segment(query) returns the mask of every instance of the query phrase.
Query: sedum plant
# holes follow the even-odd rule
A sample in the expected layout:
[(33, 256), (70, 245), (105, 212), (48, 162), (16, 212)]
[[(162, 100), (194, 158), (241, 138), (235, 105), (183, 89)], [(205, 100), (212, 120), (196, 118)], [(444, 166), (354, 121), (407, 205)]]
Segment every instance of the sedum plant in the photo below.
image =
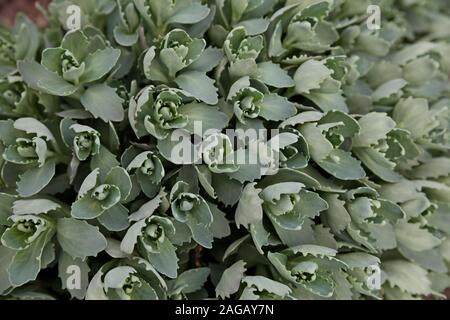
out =
[[(402, 299), (445, 298), (443, 291), (450, 286), (450, 8), (448, 0), (423, 1), (395, 0), (358, 1), (354, 0), (53, 0), (45, 10), (47, 26), (40, 29), (20, 13), (11, 29), (0, 26), (0, 299), (176, 300), (197, 299), (285, 300), (320, 299)], [(381, 13), (379, 24), (374, 27), (368, 5), (377, 5)]]

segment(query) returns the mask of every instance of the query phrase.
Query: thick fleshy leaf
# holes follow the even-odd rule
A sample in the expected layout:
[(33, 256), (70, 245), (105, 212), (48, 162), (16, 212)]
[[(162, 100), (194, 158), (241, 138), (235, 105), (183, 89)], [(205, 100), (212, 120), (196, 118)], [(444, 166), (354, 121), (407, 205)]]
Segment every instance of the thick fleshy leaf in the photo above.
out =
[(93, 198), (89, 194), (82, 197), (72, 204), (71, 210), (71, 214), (74, 218), (81, 219), (93, 219), (98, 217), (106, 211), (102, 206), (100, 202)]
[(98, 220), (104, 227), (110, 231), (114, 231), (116, 232), (125, 230), (129, 227), (128, 214), (128, 209), (119, 203), (112, 207), (108, 209), (98, 217)]
[(244, 189), (241, 196), (238, 206), (236, 210), (235, 220), (238, 227), (242, 225), (246, 228), (248, 228), (250, 224), (253, 224), (262, 220), (263, 216), (263, 212), (262, 207), (263, 200), (259, 197), (259, 193), (263, 190), (255, 188), (256, 183), (249, 183)]
[(395, 163), (390, 161), (381, 153), (374, 149), (370, 148), (356, 148), (352, 150), (355, 154), (364, 164), (368, 168), (379, 177), (385, 181), (390, 182), (397, 182), (401, 180), (402, 176), (394, 171)]
[(391, 130), (395, 128), (396, 124), (394, 120), (393, 120), (384, 113), (369, 113), (361, 118), (358, 122), (360, 126), (361, 130), (358, 135), (354, 139), (352, 144), (356, 147), (369, 147), (378, 143), (381, 139), (386, 139), (387, 135)]
[(20, 118), (14, 122), (14, 128), (27, 132), (29, 134), (34, 134), (38, 137), (44, 138), (45, 140), (50, 141), (56, 141), (54, 136), (48, 128), (41, 122), (33, 118)]
[(148, 252), (148, 259), (157, 270), (161, 273), (165, 275), (170, 278), (177, 278), (178, 260), (179, 260), (176, 254), (176, 249), (167, 238), (164, 242), (160, 243), (159, 252), (155, 253)]
[(175, 281), (172, 286), (173, 287), (172, 291), (176, 292), (180, 290), (185, 294), (193, 293), (201, 289), (206, 281), (210, 274), (210, 268), (197, 268), (195, 269), (188, 270), (179, 275)]
[(46, 199), (32, 199), (30, 200), (18, 200), (13, 203), (12, 210), (15, 215), (22, 215), (47, 213), (61, 208), (61, 205), (50, 200)]
[(95, 256), (100, 252), (106, 249), (107, 243), (106, 239), (100, 232), (98, 228), (91, 225), (85, 221), (81, 221), (69, 218), (58, 219), (57, 226), (57, 235), (58, 241), (64, 251), (74, 258), (80, 258), (84, 260), (86, 257)]
[(210, 79), (205, 73), (196, 71), (188, 71), (179, 75), (175, 80), (175, 81), (179, 87), (187, 92), (197, 99), (198, 99), (208, 104), (213, 105), (218, 104), (218, 98), (217, 89), (214, 84), (214, 80)]
[(186, 6), (174, 12), (174, 13), (167, 21), (168, 23), (187, 24), (193, 24), (200, 21), (208, 16), (210, 9), (206, 6), (199, 3), (193, 3), (188, 6)]
[(99, 118), (106, 122), (112, 121), (119, 122), (124, 119), (123, 100), (119, 97), (114, 89), (110, 87), (105, 84), (99, 84), (91, 86), (87, 89), (85, 93), (81, 96), (80, 100), (86, 110), (92, 113), (95, 118)]
[(388, 283), (393, 287), (397, 287), (401, 290), (414, 294), (427, 295), (432, 293), (430, 281), (427, 276), (427, 271), (420, 267), (412, 263), (402, 260), (391, 260), (393, 261), (388, 261), (382, 264), (382, 269), (386, 274)]
[(244, 261), (240, 260), (228, 268), (224, 271), (220, 280), (216, 287), (216, 296), (223, 299), (228, 298), (233, 294), (237, 292), (244, 276), (246, 270), (245, 266), (246, 264)]
[(32, 61), (23, 61), (18, 64), (19, 70), (25, 82), (32, 88), (41, 92), (53, 95), (60, 96), (69, 96), (76, 92), (78, 88), (75, 86), (67, 82), (58, 75), (48, 70), (44, 67), (36, 62)]
[(16, 253), (16, 251), (5, 247), (4, 246), (0, 246), (0, 294), (3, 294), (7, 292), (12, 286), (12, 285), (9, 279), (8, 268), (12, 261)]
[(297, 70), (294, 77), (295, 84), (296, 88), (296, 92), (300, 94), (305, 93), (309, 93), (315, 89), (320, 89), (320, 85), (328, 78), (332, 75), (332, 71), (326, 67), (323, 63), (315, 60), (308, 60), (301, 65)]
[(89, 83), (100, 79), (108, 73), (116, 64), (119, 59), (121, 53), (119, 49), (105, 48), (107, 49), (100, 50), (88, 55), (85, 61), (86, 67), (84, 72), (80, 79), (81, 83)]
[(79, 258), (73, 258), (68, 253), (62, 252), (59, 258), (58, 263), (58, 269), (59, 277), (61, 280), (62, 288), (68, 290), (72, 297), (80, 300), (85, 298), (86, 291), (89, 283), (89, 275), (90, 269), (86, 261)]
[(270, 86), (278, 88), (284, 88), (293, 87), (295, 84), (294, 80), (289, 76), (287, 72), (278, 65), (271, 62), (263, 62), (258, 65), (259, 80)]
[(264, 96), (263, 102), (261, 106), (260, 116), (266, 120), (277, 121), (282, 121), (290, 118), (295, 115), (297, 111), (293, 104), (286, 98), (280, 96), (276, 94), (269, 94)]
[(192, 133), (203, 133), (208, 130), (221, 130), (227, 126), (229, 121), (228, 116), (224, 113), (220, 111), (215, 107), (209, 106), (203, 103), (194, 102), (183, 106), (179, 109), (180, 114), (187, 116), (188, 121), (187, 125), (184, 129)]
[(20, 175), (19, 181), (17, 183), (17, 191), (21, 197), (29, 197), (35, 195), (47, 186), (55, 175), (55, 164), (54, 160), (49, 160), (41, 167), (34, 168), (26, 171), (24, 174)]
[(8, 268), (9, 280), (13, 286), (20, 286), (30, 281), (35, 280), (41, 268), (41, 260), (45, 245), (46, 245), (53, 233), (47, 232), (38, 237), (29, 247), (24, 250), (18, 251), (13, 258), (11, 263)]
[(124, 201), (129, 195), (132, 187), (130, 178), (126, 170), (120, 167), (115, 167), (110, 170), (105, 179), (103, 183), (111, 185), (118, 187), (120, 191), (121, 197), (121, 201)]
[(411, 250), (417, 251), (421, 251), (428, 250), (432, 249), (441, 243), (441, 240), (425, 229), (420, 228), (418, 224), (409, 223), (404, 221), (397, 223), (395, 230), (396, 236), (399, 243)]

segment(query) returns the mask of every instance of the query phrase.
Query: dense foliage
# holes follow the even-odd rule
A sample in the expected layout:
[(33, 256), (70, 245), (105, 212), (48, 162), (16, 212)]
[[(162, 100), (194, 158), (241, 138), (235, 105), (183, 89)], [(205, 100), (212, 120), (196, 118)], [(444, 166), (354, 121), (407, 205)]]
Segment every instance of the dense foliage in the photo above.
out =
[[(79, 0), (54, 0), (46, 11), (48, 26), (41, 30), (21, 14), (12, 29), (0, 28), (0, 148), (1, 156), (0, 215), (0, 295), (10, 299), (197, 299), (201, 298), (266, 299), (417, 299), (432, 295), (439, 298), (450, 283), (450, 81), (450, 1), (444, 0)], [(205, 146), (195, 160), (181, 162), (174, 155), (174, 135), (186, 138), (197, 151), (196, 139), (210, 128), (218, 132), (206, 138), (214, 148)], [(237, 148), (225, 129), (277, 129), (276, 134), (256, 141), (241, 139)], [(367, 25), (371, 3), (381, 8), (381, 29), (373, 30)], [(68, 10), (73, 3), (80, 7), (81, 28), (69, 30), (73, 12)], [(258, 163), (241, 163), (234, 159), (258, 154)], [(271, 151), (276, 139), (281, 146), (277, 153)]]

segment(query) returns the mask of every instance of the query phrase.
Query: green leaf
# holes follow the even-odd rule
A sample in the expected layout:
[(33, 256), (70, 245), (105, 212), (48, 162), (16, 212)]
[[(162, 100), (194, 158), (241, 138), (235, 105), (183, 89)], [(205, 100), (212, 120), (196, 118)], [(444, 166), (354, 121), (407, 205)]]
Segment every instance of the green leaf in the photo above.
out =
[(412, 263), (406, 261), (400, 260), (393, 260), (382, 263), (382, 270), (386, 273), (387, 277), (387, 281), (391, 287), (398, 287), (400, 290), (408, 292), (412, 294), (427, 295), (432, 293), (431, 286), (430, 288), (431, 283), (427, 276), (427, 271), (420, 267)]
[(163, 199), (166, 195), (165, 191), (161, 191), (158, 196), (141, 206), (138, 210), (130, 215), (129, 218), (130, 221), (137, 221), (142, 220), (148, 218), (156, 211), (163, 201)]
[(223, 57), (223, 51), (217, 48), (209, 47), (202, 52), (202, 53), (198, 60), (194, 61), (187, 69), (189, 70), (193, 70), (206, 73), (211, 71), (212, 70), (219, 64)]
[(75, 298), (80, 300), (85, 298), (86, 293), (89, 282), (89, 275), (90, 269), (86, 261), (79, 258), (74, 258), (64, 252), (62, 252), (59, 258), (58, 263), (58, 273), (61, 280), (62, 285), (62, 289), (68, 290), (72, 298)]
[(199, 124), (200, 122), (202, 125), (202, 129), (201, 127), (203, 133), (208, 130), (221, 130), (227, 126), (229, 121), (228, 116), (224, 113), (220, 111), (215, 107), (209, 106), (203, 103), (194, 102), (189, 104), (184, 105), (179, 108), (179, 113), (187, 117), (188, 121), (187, 125), (183, 128), (191, 133), (194, 133), (195, 123)]
[(396, 127), (395, 121), (390, 118), (387, 114), (383, 113), (377, 113), (373, 112), (364, 116), (358, 121), (361, 129), (359, 133), (353, 140), (353, 145), (356, 147), (369, 147), (377, 144), (381, 140), (386, 139), (387, 135), (391, 131)]
[(14, 122), (14, 127), (15, 129), (27, 132), (29, 134), (33, 134), (39, 137), (43, 138), (48, 141), (56, 141), (54, 136), (48, 128), (41, 122), (33, 118), (20, 118)]
[(121, 197), (121, 201), (123, 201), (129, 196), (132, 186), (130, 177), (128, 173), (124, 168), (119, 167), (115, 167), (110, 170), (105, 179), (103, 183), (111, 185), (118, 187), (120, 191)]
[(179, 260), (176, 254), (176, 248), (172, 244), (169, 239), (167, 239), (160, 244), (160, 250), (158, 253), (154, 253), (148, 252), (148, 259), (157, 270), (161, 273), (165, 275), (170, 278), (177, 278), (178, 260)]
[(125, 47), (129, 47), (133, 46), (137, 42), (139, 38), (139, 34), (138, 31), (133, 32), (129, 32), (125, 27), (121, 26), (116, 26), (113, 31), (114, 35), (114, 39), (116, 40), (118, 44)]
[(270, 86), (278, 88), (285, 88), (294, 87), (295, 83), (285, 70), (284, 70), (278, 65), (271, 62), (264, 62), (259, 64), (258, 63), (258, 68), (259, 80)]
[(450, 175), (450, 158), (439, 157), (437, 158), (433, 158), (429, 160), (425, 163), (417, 167), (415, 167), (411, 173), (413, 177), (420, 179), (435, 178), (444, 177)]
[(70, 218), (64, 218), (57, 221), (57, 235), (58, 241), (64, 251), (74, 258), (80, 258), (84, 260), (86, 257), (95, 256), (102, 251), (106, 249), (107, 245), (106, 239), (100, 232), (98, 228), (91, 225), (85, 221), (81, 221)]
[(244, 274), (247, 269), (245, 267), (246, 263), (244, 261), (240, 260), (228, 268), (224, 271), (220, 280), (216, 287), (216, 297), (219, 297), (223, 299), (230, 298), (230, 296), (238, 291), (242, 280), (244, 278)]
[(214, 105), (218, 103), (218, 95), (217, 93), (218, 89), (214, 85), (214, 80), (210, 79), (205, 73), (196, 71), (187, 71), (178, 76), (175, 81), (179, 87), (189, 93), (194, 97), (210, 105)]
[(414, 251), (420, 251), (429, 250), (439, 245), (442, 241), (434, 236), (434, 235), (425, 229), (420, 228), (420, 225), (401, 221), (396, 225), (395, 230), (396, 235), (398, 242), (407, 248)]
[(48, 160), (43, 166), (27, 170), (24, 174), (20, 175), (19, 181), (17, 183), (17, 191), (21, 197), (29, 197), (34, 195), (38, 193), (47, 186), (55, 175), (55, 160)]
[(407, 81), (403, 79), (394, 79), (383, 84), (375, 90), (372, 94), (372, 99), (376, 102), (380, 101), (380, 100), (389, 98), (394, 95), (397, 94), (401, 93), (401, 89), (402, 89), (407, 85)]
[(47, 243), (54, 234), (50, 232), (46, 232), (38, 237), (36, 240), (31, 243), (29, 247), (23, 250), (17, 252), (8, 268), (9, 278), (12, 285), (16, 287), (24, 284), (30, 281), (35, 280), (41, 268), (41, 260), (44, 248)]
[(172, 286), (174, 292), (181, 290), (185, 294), (193, 293), (201, 289), (202, 289), (210, 274), (210, 268), (197, 268), (195, 269), (188, 270), (179, 275), (175, 281)]
[(18, 64), (19, 70), (25, 82), (32, 88), (38, 91), (49, 94), (59, 96), (69, 96), (73, 94), (77, 91), (77, 87), (67, 82), (58, 75), (48, 70), (44, 67), (36, 62), (32, 61), (23, 61)]
[(332, 71), (325, 66), (323, 62), (315, 61), (317, 60), (308, 60), (301, 65), (297, 70), (294, 76), (295, 86), (296, 92), (300, 94), (305, 93), (309, 93), (315, 89), (320, 89), (322, 83), (332, 75)]
[(12, 286), (12, 285), (9, 279), (8, 268), (12, 261), (16, 253), (16, 251), (10, 249), (3, 246), (0, 246), (0, 294), (5, 294)]
[(191, 4), (180, 9), (175, 11), (173, 15), (167, 20), (167, 23), (186, 24), (193, 24), (198, 22), (207, 17), (210, 11), (208, 7), (199, 3), (191, 3)]
[(89, 87), (84, 93), (81, 97), (80, 100), (86, 110), (92, 113), (95, 118), (99, 118), (106, 122), (112, 121), (119, 122), (124, 120), (123, 100), (119, 97), (114, 89), (105, 84), (99, 84)]
[(226, 214), (220, 210), (219, 210), (217, 206), (210, 203), (208, 203), (211, 212), (213, 217), (213, 221), (211, 225), (211, 231), (213, 235), (214, 238), (221, 239), (227, 237), (231, 234), (230, 224), (228, 220), (226, 218)]
[(401, 174), (396, 173), (394, 169), (396, 165), (395, 163), (390, 161), (380, 152), (375, 149), (369, 148), (354, 148), (353, 151), (355, 154), (364, 164), (367, 167), (375, 174), (383, 180), (389, 182), (399, 182), (402, 178)]
[(237, 227), (241, 226), (241, 225), (248, 229), (249, 225), (261, 221), (263, 217), (263, 211), (262, 206), (263, 200), (259, 196), (261, 189), (256, 189), (255, 187), (256, 183), (250, 183), (246, 185), (243, 191), (238, 205), (236, 211), (235, 219)]
[(293, 291), (286, 285), (281, 283), (267, 278), (262, 276), (247, 276), (243, 278), (242, 282), (247, 284), (247, 286), (256, 288), (258, 292), (262, 292), (266, 291), (266, 292), (274, 294), (280, 297), (285, 297)]
[(343, 150), (335, 149), (330, 152), (327, 158), (321, 160), (317, 162), (323, 169), (337, 178), (343, 180), (356, 180), (364, 178), (366, 174), (362, 167), (360, 162), (351, 156), (351, 154)]
[(116, 64), (121, 54), (121, 51), (117, 49), (107, 48), (102, 50), (99, 50), (87, 56), (85, 62), (86, 67), (84, 72), (80, 79), (80, 83), (89, 83), (100, 79), (108, 73)]
[(71, 213), (72, 217), (79, 219), (93, 219), (98, 217), (104, 213), (106, 209), (103, 208), (101, 202), (91, 197), (90, 194), (82, 197), (73, 203), (71, 207)]
[(32, 199), (30, 200), (18, 200), (13, 203), (12, 209), (14, 214), (17, 215), (40, 214), (43, 213), (45, 214), (58, 209), (62, 207), (59, 204), (47, 199)]
[(269, 94), (264, 96), (264, 99), (261, 105), (261, 109), (260, 114), (261, 117), (267, 120), (276, 121), (280, 121), (285, 120), (295, 115), (297, 111), (293, 104), (286, 98), (280, 96), (276, 94)]
[(128, 209), (119, 203), (114, 206), (108, 209), (98, 217), (98, 220), (104, 227), (110, 231), (116, 231), (116, 232), (125, 230), (129, 227), (128, 214)]
[(16, 196), (5, 193), (0, 193), (0, 225), (4, 225), (4, 226), (8, 225), (8, 219), (12, 213), (12, 210), (13, 204), (16, 200)]

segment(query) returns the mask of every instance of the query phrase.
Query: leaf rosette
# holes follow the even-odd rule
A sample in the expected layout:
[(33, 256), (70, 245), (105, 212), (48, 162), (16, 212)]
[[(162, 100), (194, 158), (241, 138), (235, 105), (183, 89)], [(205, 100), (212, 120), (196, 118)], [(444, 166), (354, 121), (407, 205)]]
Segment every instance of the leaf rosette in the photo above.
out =
[(330, 49), (333, 44), (339, 40), (339, 35), (335, 26), (331, 22), (326, 20), (330, 12), (332, 4), (327, 1), (313, 1), (315, 2), (294, 3), (275, 12), (271, 22), (271, 33), (269, 47), (269, 55), (279, 60), (286, 59), (288, 62), (290, 58), (294, 61), (297, 59), (301, 60), (304, 56), (300, 56), (299, 53), (309, 52), (314, 53), (322, 53)]
[(208, 20), (208, 17), (211, 11), (207, 5), (203, 4), (201, 0), (134, 0), (135, 5), (146, 25), (146, 30), (151, 35), (150, 39), (158, 41), (171, 29), (174, 27), (183, 27), (187, 29), (196, 23), (203, 24), (203, 21)]
[(96, 130), (88, 126), (78, 124), (71, 120), (67, 119), (63, 119), (60, 125), (62, 137), (66, 145), (72, 149), (76, 158), (80, 161), (86, 161), (87, 159), (100, 153), (101, 142), (100, 137), (100, 133)]
[[(206, 48), (206, 40), (192, 37), (185, 31), (180, 29), (174, 29), (167, 34), (162, 40), (160, 46), (154, 46), (147, 50), (143, 60), (143, 70), (146, 77), (150, 80), (171, 86), (177, 86), (189, 95), (210, 105), (214, 105), (218, 103), (217, 89), (214, 85), (214, 80), (208, 77), (207, 73), (216, 67), (222, 59), (222, 55), (218, 49), (210, 48)], [(200, 59), (203, 59), (200, 64)]]
[(235, 164), (236, 162), (235, 155), (232, 144), (229, 137), (226, 134), (217, 133), (207, 136), (202, 145), (202, 155), (204, 163), (207, 165), (210, 171), (217, 174), (226, 173), (231, 173), (235, 172), (239, 170), (239, 165)]
[(315, 113), (304, 113), (285, 121), (285, 123), (299, 124), (298, 129), (308, 144), (311, 159), (319, 165), (324, 170), (335, 177), (342, 180), (356, 180), (364, 178), (366, 174), (359, 161), (352, 156), (349, 143), (350, 139), (356, 135), (360, 129), (358, 123), (350, 116), (340, 111), (330, 111), (325, 114)]
[(293, 247), (280, 252), (269, 252), (268, 257), (271, 263), (284, 279), (293, 285), (298, 286), (318, 296), (326, 298), (331, 298), (339, 285), (333, 278), (334, 274), (347, 269), (347, 265), (336, 257), (336, 251), (329, 248), (312, 245), (300, 245), (302, 246)]
[(281, 166), (288, 168), (295, 169), (301, 169), (307, 167), (310, 159), (309, 148), (307, 143), (305, 139), (297, 129), (291, 128), (286, 128), (281, 130), (281, 133), (289, 134), (286, 139), (288, 141), (284, 143), (280, 143), (280, 149), (279, 158)]
[(291, 87), (295, 84), (289, 74), (278, 65), (269, 61), (263, 62), (259, 62), (259, 58), (263, 51), (264, 45), (264, 37), (261, 35), (250, 36), (247, 30), (243, 25), (231, 30), (223, 44), (223, 48), (226, 57), (229, 63), (228, 72), (229, 77), (233, 80), (248, 76), (248, 77), (259, 80), (267, 85), (278, 88), (286, 88)]
[(1, 62), (3, 66), (9, 66), (8, 70), (10, 71), (14, 69), (14, 65), (16, 61), (15, 58), (15, 44), (12, 38), (12, 35), (6, 30), (2, 28), (0, 30), (0, 62)]
[(301, 236), (300, 230), (302, 230), (304, 224), (307, 219), (312, 219), (328, 208), (327, 204), (317, 193), (306, 190), (304, 185), (300, 183), (293, 183), (285, 182), (271, 185), (263, 189), (260, 196), (263, 201), (262, 207), (267, 216), (270, 220), (282, 242), (288, 245), (292, 245), (298, 242), (297, 236)]
[(0, 115), (6, 118), (18, 118), (25, 115), (31, 115), (36, 118), (40, 118), (42, 116), (38, 106), (36, 94), (29, 88), (26, 85), (18, 75), (10, 75), (0, 80)]
[[(30, 281), (35, 280), (41, 268), (46, 266), (45, 258), (43, 256), (45, 248), (50, 242), (56, 231), (56, 225), (54, 220), (49, 217), (41, 215), (12, 215), (9, 219), (12, 224), (6, 229), (1, 238), (1, 242), (3, 246), (15, 252), (8, 267), (9, 281), (12, 286), (20, 286)], [(23, 261), (29, 261), (28, 264)]]
[(12, 29), (8, 31), (5, 27), (0, 27), (0, 78), (2, 78), (13, 73), (17, 70), (17, 62), (23, 60), (34, 60), (41, 45), (42, 38), (36, 25), (32, 21), (22, 14), (17, 14), (14, 25)]
[(128, 259), (114, 260), (102, 266), (92, 279), (87, 290), (86, 297), (87, 300), (162, 300), (166, 298), (165, 290), (167, 289), (166, 282), (148, 262), (140, 258), (135, 257)]
[(133, 183), (136, 181), (141, 190), (147, 197), (152, 198), (161, 190), (161, 182), (165, 175), (165, 170), (161, 160), (155, 152), (151, 151), (145, 151), (133, 146), (126, 150), (122, 156), (122, 164), (129, 174)]
[(383, 180), (389, 182), (397, 182), (402, 178), (400, 174), (395, 171), (396, 167), (409, 160), (413, 160), (419, 156), (419, 149), (412, 139), (410, 132), (403, 129), (395, 128), (397, 123), (385, 114), (379, 113), (370, 113), (360, 118), (358, 122), (361, 130), (353, 140), (353, 152), (364, 164), (368, 168), (375, 174)]
[[(330, 208), (326, 215), (326, 219), (332, 229), (339, 233), (345, 230), (347, 234), (352, 240), (368, 249), (374, 253), (381, 252), (387, 250), (394, 249), (397, 245), (395, 225), (405, 217), (405, 214), (401, 207), (391, 201), (380, 198), (377, 192), (373, 189), (366, 187), (361, 187), (350, 191), (339, 197), (330, 196), (326, 198), (329, 204)], [(331, 216), (332, 212), (337, 212), (334, 217)], [(341, 234), (344, 240), (345, 234)]]
[(125, 1), (117, 1), (116, 8), (114, 12), (110, 17), (108, 23), (110, 26), (114, 26), (112, 29), (112, 33), (114, 36), (114, 40), (120, 45), (125, 47), (129, 47), (134, 45), (138, 41), (139, 35), (139, 28), (141, 24), (140, 17), (133, 0), (129, 0)]
[(16, 196), (12, 196), (2, 193), (0, 195), (0, 202), (4, 211), (0, 220), (0, 225), (4, 228), (1, 233), (1, 244), (0, 249), (3, 255), (0, 264), (3, 271), (2, 280), (0, 284), (0, 293), (9, 292), (12, 288), (19, 287), (27, 283), (36, 279), (41, 269), (46, 269), (55, 258), (54, 244), (52, 240), (57, 231), (57, 223), (55, 213), (60, 213), (61, 206), (57, 203), (49, 199), (21, 199)]
[(7, 162), (2, 165), (8, 170), (8, 179), (3, 170), (3, 176), (6, 181), (10, 182), (12, 188), (16, 184), (18, 193), (22, 196), (27, 197), (36, 194), (49, 184), (55, 174), (55, 168), (57, 163), (65, 162), (66, 160), (59, 147), (55, 137), (45, 124), (33, 118), (21, 118), (15, 121), (9, 120), (0, 122), (0, 127), (3, 133), (2, 140), (5, 147), (3, 154), (3, 159)]
[[(247, 125), (247, 122), (254, 123), (257, 127), (256, 123), (261, 124), (261, 120), (255, 120), (261, 118), (271, 121), (280, 121), (285, 120), (295, 115), (297, 111), (293, 104), (287, 99), (275, 93), (270, 93), (269, 89), (263, 84), (258, 81), (255, 81), (246, 76), (238, 80), (231, 86), (227, 99), (230, 105), (232, 106), (234, 114), (239, 122), (243, 125)], [(254, 88), (252, 85), (254, 82)]]
[(172, 213), (176, 220), (187, 225), (191, 232), (193, 239), (199, 244), (207, 248), (211, 248), (213, 239), (213, 235), (211, 230), (211, 226), (213, 222), (213, 216), (207, 203), (201, 196), (189, 191), (189, 185), (183, 181), (179, 181), (174, 186), (170, 194), (170, 198)]
[(148, 262), (154, 266), (157, 271), (171, 278), (177, 278), (178, 260), (175, 247), (170, 240), (175, 234), (176, 230), (171, 220), (165, 217), (157, 216), (151, 216), (151, 217), (137, 222), (130, 227), (123, 239), (121, 245), (121, 250), (128, 254), (132, 254), (135, 247), (142, 257), (145, 257)]
[(184, 105), (186, 101), (178, 91), (170, 89), (157, 90), (155, 87), (146, 87), (138, 96), (135, 102), (130, 107), (130, 121), (134, 122), (135, 133), (140, 137), (150, 134), (158, 139), (163, 139), (167, 138), (171, 131), (186, 127), (188, 123), (187, 117), (180, 112), (180, 108)]
[[(123, 121), (124, 113), (122, 105), (122, 100), (114, 89), (104, 83), (100, 84), (93, 83), (105, 77), (113, 70), (121, 55), (121, 51), (108, 46), (103, 37), (87, 36), (82, 30), (68, 32), (63, 38), (60, 47), (48, 48), (42, 52), (41, 64), (35, 61), (20, 61), (18, 67), (24, 81), (31, 88), (45, 94), (62, 97), (75, 96), (80, 99), (81, 105), (96, 118), (100, 118), (106, 122), (113, 121)], [(106, 102), (110, 104), (109, 112), (105, 112), (101, 107)]]
[(74, 218), (86, 220), (97, 219), (106, 228), (112, 231), (120, 231), (124, 230), (129, 226), (128, 217), (128, 209), (123, 205), (130, 194), (132, 186), (130, 177), (126, 170), (120, 167), (113, 167), (105, 177), (100, 176), (99, 169), (92, 171), (85, 179), (80, 188), (77, 200), (72, 205), (71, 214)]
[(229, 31), (239, 26), (244, 26), (251, 35), (260, 34), (266, 31), (269, 25), (269, 19), (264, 17), (272, 11), (277, 2), (276, 0), (250, 1), (246, 0), (238, 3), (232, 0), (225, 0), (217, 4), (216, 13), (213, 23), (209, 31), (209, 35), (214, 43), (221, 44), (229, 33)]

